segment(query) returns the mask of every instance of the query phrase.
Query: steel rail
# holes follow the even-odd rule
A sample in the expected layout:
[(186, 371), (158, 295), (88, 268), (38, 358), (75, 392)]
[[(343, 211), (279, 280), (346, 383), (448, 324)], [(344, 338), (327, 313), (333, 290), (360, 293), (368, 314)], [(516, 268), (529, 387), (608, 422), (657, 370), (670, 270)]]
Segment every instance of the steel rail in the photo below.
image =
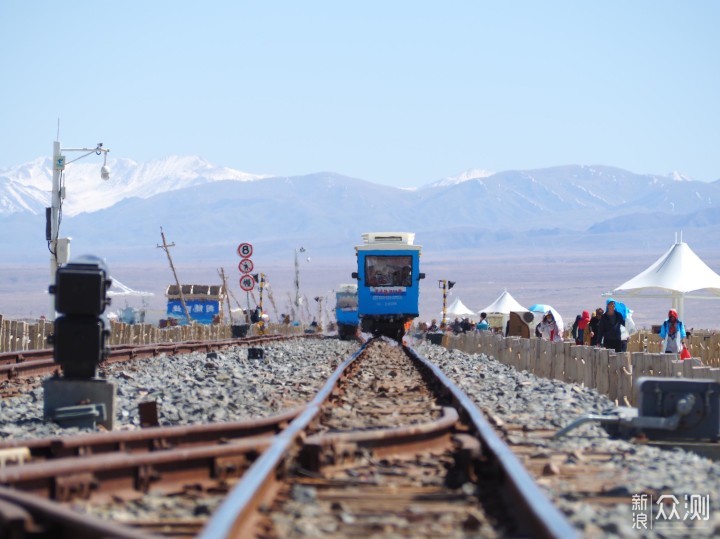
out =
[(96, 539), (100, 537), (122, 539), (150, 539), (158, 537), (146, 534), (139, 530), (103, 520), (91, 515), (78, 513), (53, 502), (0, 486), (0, 523), (4, 537), (63, 537), (77, 539)]
[(577, 531), (543, 493), (522, 464), (505, 443), (498, 436), (485, 418), (482, 412), (469, 397), (434, 364), (409, 347), (404, 347), (410, 357), (425, 366), (450, 392), (454, 401), (462, 410), (474, 427), (476, 436), (480, 439), (485, 454), (492, 455), (505, 477), (508, 493), (524, 510), (531, 525), (528, 526), (532, 532), (537, 532), (539, 537), (564, 538), (578, 537)]
[(164, 490), (174, 486), (180, 487), (191, 482), (204, 478), (219, 482), (238, 476), (272, 443), (272, 436), (243, 438), (229, 443), (133, 454), (105, 454), (80, 458), (62, 458), (54, 460), (8, 467), (0, 469), (0, 485), (9, 486), (27, 493), (62, 501), (69, 501), (76, 497), (89, 498), (91, 494), (105, 493), (116, 496), (121, 492), (149, 492), (153, 484), (161, 484)]
[[(160, 343), (144, 345), (119, 345), (111, 347), (108, 358), (101, 365), (112, 363), (157, 356), (163, 353), (173, 355), (202, 351), (209, 352), (239, 345), (248, 345), (299, 338), (322, 338), (321, 334), (301, 334), (288, 336), (282, 335), (269, 335), (211, 341), (187, 341), (176, 343)], [(43, 350), (8, 352), (0, 354), (0, 381), (39, 375), (50, 374), (60, 369), (60, 365), (53, 360), (53, 349), (41, 349)]]
[(250, 467), (213, 515), (200, 535), (200, 539), (214, 539), (236, 537), (243, 531), (242, 527), (253, 511), (257, 509), (260, 502), (258, 495), (266, 494), (272, 491), (275, 480), (274, 473), (287, 456), (293, 445), (301, 436), (308, 425), (319, 413), (322, 405), (335, 389), (336, 384), (348, 369), (365, 350), (371, 341), (366, 341), (357, 351), (340, 365), (336, 369), (306, 408), (283, 432), (276, 436), (274, 442)]
[(31, 459), (53, 459), (71, 456), (83, 456), (114, 452), (146, 452), (181, 447), (186, 447), (253, 436), (278, 434), (301, 412), (302, 408), (296, 408), (286, 412), (265, 418), (219, 423), (162, 427), (152, 427), (131, 431), (115, 431), (33, 439), (14, 439), (0, 442), (0, 453), (7, 449), (27, 449)]

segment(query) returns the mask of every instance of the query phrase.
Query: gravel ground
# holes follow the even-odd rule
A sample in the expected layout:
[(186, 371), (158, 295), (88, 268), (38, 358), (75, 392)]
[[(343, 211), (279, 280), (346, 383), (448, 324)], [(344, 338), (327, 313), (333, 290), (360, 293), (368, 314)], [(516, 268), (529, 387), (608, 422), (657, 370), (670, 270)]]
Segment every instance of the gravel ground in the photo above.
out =
[[(265, 357), (261, 360), (248, 360), (246, 348), (229, 349), (212, 357), (198, 353), (109, 365), (103, 375), (116, 383), (118, 391), (118, 430), (139, 428), (138, 403), (150, 400), (158, 400), (161, 425), (166, 426), (215, 421), (228, 421), (273, 415), (309, 400), (336, 366), (358, 347), (356, 343), (333, 340), (298, 340), (264, 345)], [(585, 504), (572, 492), (554, 492), (540, 484), (585, 537), (712, 537), (720, 534), (720, 465), (683, 451), (667, 451), (608, 438), (604, 430), (594, 425), (585, 425), (559, 441), (544, 440), (549, 448), (587, 451), (592, 448), (617, 454), (612, 464), (622, 482), (611, 494), (627, 498), (627, 504), (599, 508)], [(455, 383), (472, 397), (478, 405), (508, 423), (524, 423), (531, 429), (559, 429), (584, 413), (598, 413), (613, 407), (613, 402), (595, 391), (557, 381), (538, 378), (526, 372), (518, 372), (483, 355), (462, 353), (423, 343), (416, 346), (418, 352), (439, 365)], [(642, 532), (633, 528), (632, 495), (641, 493), (677, 496), (682, 514), (684, 495), (710, 495), (709, 521), (681, 521), (679, 530), (656, 527), (653, 531)], [(78, 429), (61, 429), (42, 420), (43, 393), (40, 387), (22, 396), (0, 400), (0, 440), (74, 434)]]
[[(116, 385), (117, 399), (116, 430), (128, 430), (140, 428), (138, 405), (146, 401), (158, 401), (160, 426), (168, 426), (238, 420), (270, 416), (303, 404), (311, 399), (338, 365), (358, 348), (357, 343), (334, 340), (297, 339), (263, 345), (264, 359), (248, 359), (247, 347), (237, 347), (218, 352), (216, 358), (203, 352), (110, 364), (101, 370), (101, 375)], [(43, 422), (43, 389), (39, 386), (24, 395), (0, 400), (0, 440), (77, 434), (81, 430), (74, 428), (62, 429), (52, 422)]]
[[(609, 438), (603, 429), (595, 425), (585, 425), (556, 441), (543, 440), (548, 448), (586, 451), (590, 448), (617, 454), (612, 463), (616, 476), (622, 476), (622, 482), (610, 493), (628, 499), (626, 504), (600, 508), (583, 504), (581, 497), (571, 492), (559, 493), (545, 490), (585, 537), (716, 537), (720, 532), (720, 464), (681, 450), (669, 451)], [(615, 406), (610, 400), (596, 391), (558, 381), (539, 378), (525, 371), (519, 372), (481, 354), (469, 354), (428, 344), (414, 346), (418, 352), (441, 367), (445, 373), (483, 409), (489, 411), (507, 423), (524, 424), (530, 429), (560, 429), (581, 415), (602, 412)], [(653, 531), (633, 529), (632, 495), (640, 493), (655, 493), (654, 499), (662, 495), (675, 495), (679, 502), (678, 508), (680, 519), (684, 517), (684, 495), (709, 495), (710, 503), (709, 520), (681, 521), (671, 528), (666, 521), (655, 525)]]

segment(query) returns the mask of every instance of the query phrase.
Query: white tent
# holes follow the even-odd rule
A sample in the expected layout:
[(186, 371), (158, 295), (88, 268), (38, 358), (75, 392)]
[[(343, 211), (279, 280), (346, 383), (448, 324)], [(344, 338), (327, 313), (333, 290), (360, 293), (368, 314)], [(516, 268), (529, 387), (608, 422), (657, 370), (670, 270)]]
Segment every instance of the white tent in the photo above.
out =
[(458, 298), (447, 308), (446, 313), (446, 317), (461, 317), (474, 316), (476, 313), (465, 306), (459, 298)]
[[(690, 248), (687, 244), (681, 241), (676, 242), (670, 249), (652, 265), (642, 272), (613, 290), (612, 296), (629, 296), (641, 298), (672, 298), (672, 308), (677, 309), (679, 318), (684, 319), (684, 302), (685, 298), (696, 299), (720, 299), (720, 276), (705, 264)], [(704, 290), (712, 295), (705, 296), (687, 295), (694, 292)]]
[(138, 291), (134, 290), (127, 286), (122, 283), (114, 277), (112, 277), (112, 282), (111, 287), (107, 293), (108, 296), (134, 296), (145, 297), (152, 296), (155, 294), (151, 292)]
[(478, 312), (508, 314), (512, 311), (526, 311), (528, 310), (518, 303), (506, 289), (495, 301), (483, 309)]

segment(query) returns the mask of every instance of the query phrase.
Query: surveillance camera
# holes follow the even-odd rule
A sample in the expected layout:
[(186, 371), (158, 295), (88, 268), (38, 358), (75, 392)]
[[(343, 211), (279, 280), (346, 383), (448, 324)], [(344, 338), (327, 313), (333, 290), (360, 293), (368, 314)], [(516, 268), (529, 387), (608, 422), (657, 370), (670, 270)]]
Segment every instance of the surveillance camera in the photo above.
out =
[(110, 179), (110, 168), (107, 166), (103, 166), (101, 169), (101, 176), (102, 180), (106, 180), (106, 181)]

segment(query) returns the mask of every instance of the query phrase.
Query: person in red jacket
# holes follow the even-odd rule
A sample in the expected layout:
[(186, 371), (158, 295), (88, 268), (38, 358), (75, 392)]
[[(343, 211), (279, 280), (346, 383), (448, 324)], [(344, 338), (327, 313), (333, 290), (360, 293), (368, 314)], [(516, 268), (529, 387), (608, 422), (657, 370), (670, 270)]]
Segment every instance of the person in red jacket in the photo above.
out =
[(577, 327), (575, 341), (576, 345), (583, 345), (585, 338), (585, 332), (590, 322), (590, 314), (588, 310), (584, 310), (580, 318), (577, 323)]

